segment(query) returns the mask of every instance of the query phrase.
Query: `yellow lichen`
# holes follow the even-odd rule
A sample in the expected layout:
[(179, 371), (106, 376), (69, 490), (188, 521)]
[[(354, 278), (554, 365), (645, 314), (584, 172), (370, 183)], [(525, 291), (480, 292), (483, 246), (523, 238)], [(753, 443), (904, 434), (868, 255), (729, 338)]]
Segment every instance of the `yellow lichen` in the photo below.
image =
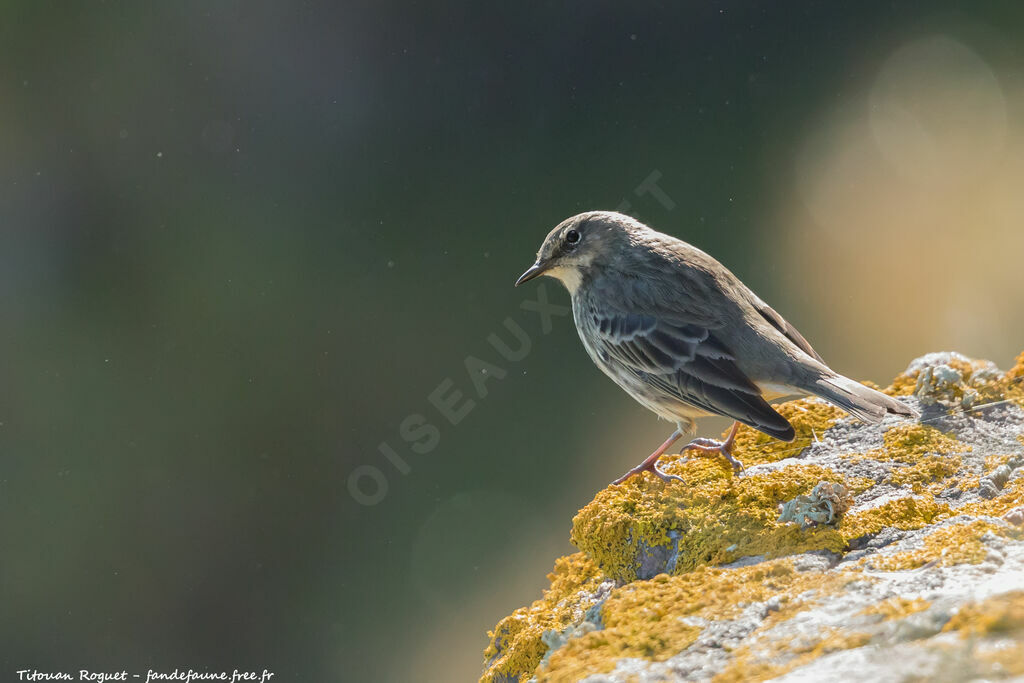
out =
[(962, 491), (970, 491), (978, 488), (981, 482), (981, 478), (991, 473), (1000, 466), (1006, 464), (1011, 460), (1012, 456), (1005, 454), (990, 455), (985, 457), (983, 467), (980, 471), (968, 472), (962, 474), (956, 484), (956, 488)]
[(939, 566), (950, 566), (960, 564), (979, 564), (984, 560), (988, 551), (981, 539), (988, 532), (1003, 533), (1003, 528), (990, 522), (979, 520), (972, 522), (947, 526), (933, 531), (923, 539), (921, 548), (889, 555), (874, 557), (869, 563), (876, 569), (886, 571), (896, 571), (914, 569), (933, 562)]
[(684, 482), (664, 484), (646, 474), (600, 492), (574, 519), (571, 541), (593, 558), (608, 576), (629, 582), (637, 578), (638, 556), (650, 548), (665, 547), (677, 555), (673, 573), (679, 574), (707, 564), (720, 564), (748, 555), (775, 557), (822, 549), (840, 552), (847, 544), (832, 526), (820, 526), (807, 530), (777, 521), (779, 504), (811, 491), (819, 482), (846, 483), (849, 488), (855, 487), (831, 469), (809, 465), (794, 465), (767, 473), (736, 477), (707, 458), (696, 458), (677, 464), (669, 470), (683, 477)]
[(979, 487), (982, 475), (978, 473), (967, 472), (962, 474), (956, 481), (955, 488), (962, 492), (973, 491)]
[(712, 679), (712, 683), (743, 683), (766, 680), (780, 676), (792, 670), (805, 665), (826, 654), (833, 652), (865, 646), (870, 640), (870, 634), (859, 632), (846, 632), (839, 629), (828, 628), (822, 630), (822, 636), (809, 642), (798, 642), (794, 639), (772, 643), (768, 646), (755, 649), (748, 646), (743, 647), (735, 652), (729, 665)]
[(996, 647), (976, 648), (974, 653), (974, 658), (989, 667), (992, 673), (1000, 677), (1024, 675), (1024, 642), (1017, 640), (1010, 643), (999, 643)]
[(879, 532), (885, 528), (908, 530), (919, 529), (949, 514), (950, 510), (947, 505), (935, 502), (932, 498), (920, 497), (906, 497), (888, 501), (876, 507), (849, 513), (844, 518), (840, 524), (838, 531), (846, 539), (851, 540)]
[(1024, 406), (1024, 351), (1016, 359), (1015, 366), (1005, 375), (1005, 385), (1004, 394), (1006, 398), (1014, 401), (1023, 408)]
[(988, 455), (984, 459), (984, 470), (986, 474), (990, 473), (999, 467), (1007, 463), (1012, 459), (1012, 455), (1002, 454)]
[[(798, 604), (796, 596), (805, 596), (812, 590), (819, 599), (824, 599), (856, 578), (843, 573), (833, 574), (795, 571), (791, 560), (783, 559), (740, 568), (720, 568), (704, 567), (680, 576), (659, 575), (648, 581), (637, 582), (615, 589), (604, 603), (601, 611), (604, 628), (573, 639), (553, 654), (537, 673), (539, 683), (560, 683), (578, 680), (588, 674), (612, 671), (618, 658), (639, 657), (659, 661), (679, 653), (698, 638), (701, 628), (684, 620), (689, 617), (719, 620), (737, 617), (745, 605), (775, 597), (784, 603)], [(811, 603), (806, 599), (800, 605), (805, 608)]]
[(928, 485), (934, 482), (944, 485), (945, 481), (956, 474), (961, 466), (961, 457), (954, 455), (949, 456), (925, 456), (914, 464), (894, 467), (886, 481), (896, 486), (908, 487), (915, 493), (922, 493)]
[(915, 391), (918, 373), (902, 373), (895, 378), (890, 386), (881, 391), (892, 396), (907, 396), (912, 395)]
[[(873, 509), (847, 515), (836, 528), (820, 526), (807, 530), (777, 521), (778, 505), (810, 491), (820, 482), (841, 483), (858, 493), (874, 482), (849, 480), (832, 470), (813, 465), (794, 465), (766, 473), (736, 477), (712, 458), (665, 457), (665, 468), (683, 478), (683, 482), (664, 483), (646, 473), (600, 492), (574, 519), (571, 541), (592, 557), (609, 577), (626, 581), (636, 580), (641, 554), (659, 546), (677, 557), (672, 571), (677, 574), (708, 564), (722, 564), (747, 555), (763, 555), (770, 558), (814, 550), (843, 551), (850, 540), (891, 527), (902, 529), (922, 528), (950, 509), (927, 498), (903, 498)], [(893, 427), (885, 435), (885, 448), (869, 454), (876, 459), (886, 458), (913, 466), (895, 477), (923, 483), (955, 471), (960, 459), (942, 454), (970, 448), (931, 427), (917, 424)]]
[(952, 353), (942, 364), (956, 372), (951, 379), (948, 375), (936, 376), (930, 367), (919, 371), (900, 374), (884, 392), (896, 396), (916, 395), (927, 403), (939, 401), (969, 409), (993, 402), (1003, 398), (1012, 380), (997, 370), (990, 361), (969, 359)]
[(532, 675), (548, 648), (541, 639), (546, 630), (562, 631), (571, 624), (580, 620), (582, 612), (589, 608), (591, 604), (581, 604), (578, 596), (581, 591), (594, 591), (603, 579), (596, 565), (581, 552), (557, 559), (553, 572), (549, 574), (550, 588), (545, 591), (543, 597), (527, 607), (520, 608), (500, 621), (489, 634), (490, 642), (484, 653), (486, 670), (480, 680), (485, 683)]
[(850, 571), (836, 574), (806, 573), (786, 589), (774, 594), (781, 604), (779, 609), (769, 614), (758, 628), (747, 638), (747, 643), (735, 651), (728, 666), (712, 679), (717, 683), (733, 683), (764, 680), (778, 676), (831, 652), (863, 646), (871, 639), (869, 634), (854, 631), (848, 632), (830, 628), (823, 629), (818, 637), (806, 638), (777, 638), (771, 629), (801, 612), (827, 601), (849, 584), (873, 580), (872, 578)]
[(943, 632), (958, 632), (965, 638), (995, 634), (1018, 633), (1024, 630), (1024, 591), (1017, 590), (993, 596), (981, 601), (962, 606), (944, 627)]
[[(976, 489), (982, 478), (1010, 460), (1010, 455), (992, 455), (964, 470), (970, 446), (930, 426), (902, 421), (884, 434), (884, 447), (848, 458), (889, 463), (885, 482), (915, 493), (847, 513), (834, 525), (805, 529), (776, 521), (780, 504), (808, 494), (822, 482), (843, 485), (857, 495), (876, 485), (872, 478), (845, 476), (829, 468), (796, 461), (773, 471), (735, 476), (722, 457), (689, 454), (663, 457), (660, 466), (684, 480), (666, 483), (646, 473), (602, 491), (574, 517), (571, 539), (582, 552), (559, 560), (542, 599), (502, 620), (491, 634), (483, 682), (531, 678), (550, 683), (576, 681), (590, 674), (611, 671), (620, 658), (637, 657), (657, 661), (676, 655), (698, 639), (703, 621), (735, 618), (747, 604), (772, 598), (776, 608), (734, 654), (716, 682), (760, 680), (788, 672), (827, 652), (865, 645), (868, 634), (836, 630), (797, 639), (778, 639), (771, 628), (832, 595), (850, 581), (878, 581), (861, 569), (829, 573), (796, 571), (790, 559), (776, 559), (740, 568), (715, 567), (749, 555), (779, 558), (814, 550), (846, 551), (854, 542), (886, 529), (917, 530), (956, 514), (990, 517), (936, 529), (923, 538), (920, 548), (871, 559), (871, 567), (890, 571), (912, 569), (931, 563), (946, 565), (983, 562), (988, 551), (981, 537), (990, 532), (1019, 540), (1024, 530), (994, 519), (1024, 505), (1024, 476), (1010, 480), (995, 498), (963, 504), (953, 510), (934, 496), (947, 488)], [(952, 358), (949, 363), (965, 381), (957, 385), (957, 373), (903, 374), (885, 391), (896, 396), (929, 391), (932, 400), (958, 400), (963, 410), (1005, 397), (1024, 405), (1024, 352), (1008, 374), (994, 372), (990, 363)], [(814, 398), (776, 405), (798, 433), (793, 443), (782, 442), (742, 426), (737, 435), (735, 455), (749, 467), (798, 456), (845, 413)], [(946, 629), (972, 635), (1024, 630), (1024, 591), (963, 608)], [(550, 632), (561, 633), (578, 624), (596, 599), (591, 594), (606, 577), (629, 583), (611, 591), (601, 609), (601, 629), (581, 630), (549, 654)], [(926, 600), (895, 597), (859, 613), (897, 620), (929, 607)], [(642, 567), (645, 577), (663, 568), (670, 572), (642, 582), (635, 580)]]
[(930, 455), (939, 455), (972, 450), (970, 446), (963, 444), (933, 427), (917, 423), (911, 423), (890, 428), (884, 435), (884, 449), (871, 452), (879, 459), (885, 459), (908, 463), (916, 462), (922, 457)]
[(1024, 477), (1017, 477), (1009, 481), (995, 498), (969, 503), (956, 508), (956, 513), (980, 516), (1001, 517), (1014, 508), (1024, 504)]
[(864, 453), (851, 453), (844, 456), (849, 461), (885, 461), (913, 465), (927, 458), (946, 455), (957, 452), (967, 452), (972, 450), (971, 446), (961, 443), (937, 429), (923, 424), (916, 423), (891, 427), (884, 435), (884, 447)]
[(777, 461), (789, 457), (794, 457), (808, 447), (841, 417), (845, 415), (842, 410), (822, 401), (811, 399), (800, 399), (776, 405), (775, 409), (792, 424), (796, 433), (793, 442), (784, 442), (741, 424), (737, 433), (734, 455), (748, 467), (755, 464)]
[(890, 461), (894, 465), (885, 483), (911, 488), (914, 493), (923, 493), (929, 485), (935, 483), (938, 490), (944, 488), (948, 479), (959, 473), (963, 460), (954, 453), (970, 451), (970, 447), (932, 427), (920, 424), (906, 424), (891, 428), (884, 434), (884, 447), (864, 453), (849, 454), (843, 457), (852, 461)]
[(858, 616), (867, 616), (880, 615), (884, 621), (901, 619), (926, 609), (932, 605), (929, 601), (919, 598), (911, 599), (897, 596), (868, 607), (858, 612)]
[(700, 628), (685, 623), (676, 615), (669, 612), (662, 606), (655, 603), (646, 605), (635, 614), (613, 613), (604, 629), (591, 632), (572, 640), (554, 652), (549, 660), (537, 673), (538, 683), (572, 683), (590, 674), (611, 671), (619, 658), (638, 657), (659, 661), (674, 655), (694, 642), (700, 634)]

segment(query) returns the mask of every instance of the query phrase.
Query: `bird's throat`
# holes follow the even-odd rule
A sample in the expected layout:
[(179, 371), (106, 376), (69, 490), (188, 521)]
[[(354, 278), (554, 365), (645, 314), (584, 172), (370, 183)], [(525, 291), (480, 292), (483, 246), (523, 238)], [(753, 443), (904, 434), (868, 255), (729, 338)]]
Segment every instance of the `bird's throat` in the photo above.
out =
[(567, 289), (571, 295), (574, 295), (579, 288), (582, 282), (582, 275), (579, 269), (567, 266), (555, 266), (543, 274), (559, 279)]

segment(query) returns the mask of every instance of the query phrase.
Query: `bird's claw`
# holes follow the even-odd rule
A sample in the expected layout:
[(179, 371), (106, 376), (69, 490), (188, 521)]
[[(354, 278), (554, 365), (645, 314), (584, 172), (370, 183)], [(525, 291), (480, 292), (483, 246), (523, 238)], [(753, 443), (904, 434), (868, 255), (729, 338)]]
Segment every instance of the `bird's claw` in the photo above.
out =
[(719, 453), (727, 460), (732, 467), (733, 471), (738, 474), (744, 470), (742, 462), (735, 458), (732, 454), (732, 442), (730, 438), (722, 442), (707, 438), (695, 438), (681, 450), (695, 450), (706, 453)]
[(683, 481), (683, 478), (677, 475), (668, 474), (659, 468), (655, 462), (648, 464), (643, 464), (628, 471), (623, 475), (611, 483), (611, 485), (617, 485), (624, 482), (633, 476), (641, 473), (645, 471), (649, 472), (662, 480), (666, 482), (673, 481)]
[(731, 465), (734, 473), (739, 474), (743, 472), (745, 468), (742, 462), (737, 459), (728, 452), (722, 452), (722, 454)]

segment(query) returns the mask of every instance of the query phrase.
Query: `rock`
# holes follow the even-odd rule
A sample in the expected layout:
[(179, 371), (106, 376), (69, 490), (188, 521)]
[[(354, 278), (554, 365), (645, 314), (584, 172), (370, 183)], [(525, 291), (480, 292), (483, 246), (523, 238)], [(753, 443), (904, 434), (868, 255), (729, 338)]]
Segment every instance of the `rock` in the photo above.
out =
[(724, 460), (702, 456), (664, 456), (661, 466), (685, 481), (666, 483), (645, 474), (599, 492), (574, 518), (571, 539), (580, 552), (558, 560), (543, 598), (498, 622), (485, 655), (484, 682), (559, 682), (823, 680), (879, 681), (995, 679), (1024, 674), (1024, 353), (1010, 373), (952, 352), (919, 357), (885, 391), (922, 409), (919, 422), (891, 415), (878, 425), (863, 424), (816, 398), (800, 399), (777, 406), (798, 431), (795, 442), (784, 443), (741, 427), (736, 454), (748, 467), (737, 477)]

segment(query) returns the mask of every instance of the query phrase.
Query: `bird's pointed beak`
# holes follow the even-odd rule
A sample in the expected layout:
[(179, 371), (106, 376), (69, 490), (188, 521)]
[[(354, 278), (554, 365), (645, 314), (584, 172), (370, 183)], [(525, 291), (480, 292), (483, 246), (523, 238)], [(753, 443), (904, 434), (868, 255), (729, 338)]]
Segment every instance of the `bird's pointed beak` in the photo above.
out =
[(537, 262), (529, 268), (519, 277), (515, 283), (515, 287), (519, 285), (543, 274), (547, 270), (547, 266)]

